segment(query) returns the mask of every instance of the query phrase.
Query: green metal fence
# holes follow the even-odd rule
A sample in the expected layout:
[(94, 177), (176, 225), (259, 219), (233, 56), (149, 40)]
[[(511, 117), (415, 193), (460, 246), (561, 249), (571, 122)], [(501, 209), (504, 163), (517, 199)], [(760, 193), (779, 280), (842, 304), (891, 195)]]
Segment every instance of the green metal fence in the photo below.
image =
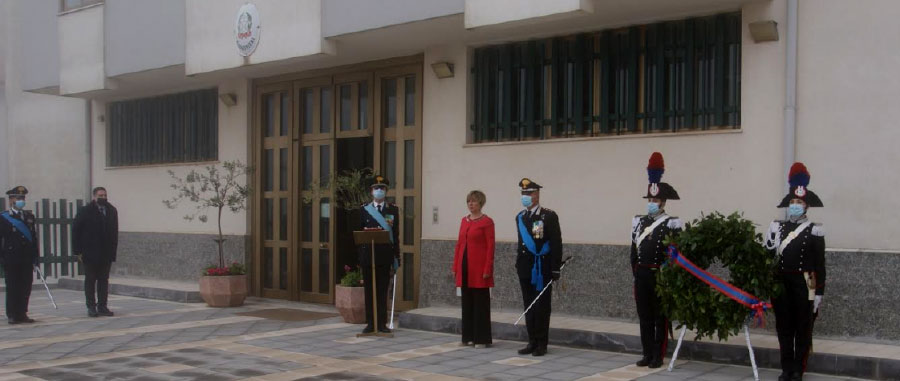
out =
[[(84, 205), (84, 200), (72, 200), (62, 199), (56, 200), (42, 199), (35, 202), (32, 210), (36, 218), (37, 239), (39, 243), (40, 264), (45, 277), (57, 277), (83, 275), (83, 270), (72, 252), (71, 237), (75, 214), (80, 207)], [(7, 199), (0, 199), (0, 210), (7, 210)], [(0, 272), (0, 276), (5, 276), (5, 272)]]
[(473, 142), (502, 141), (613, 135), (654, 132), (740, 128), (741, 13), (729, 13), (697, 18), (479, 48), (474, 53)]

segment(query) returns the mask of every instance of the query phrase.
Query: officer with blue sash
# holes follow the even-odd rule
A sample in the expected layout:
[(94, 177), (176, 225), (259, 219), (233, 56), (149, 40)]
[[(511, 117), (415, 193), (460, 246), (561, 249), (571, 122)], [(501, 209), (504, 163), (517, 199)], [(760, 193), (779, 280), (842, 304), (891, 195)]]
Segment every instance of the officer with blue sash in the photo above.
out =
[[(522, 205), (526, 208), (516, 216), (516, 221), (518, 240), (516, 266), (522, 292), (524, 308), (528, 307), (538, 296), (551, 279), (555, 280), (559, 279), (562, 254), (561, 232), (557, 213), (540, 205), (540, 185), (524, 177), (519, 183)], [(552, 285), (551, 284), (530, 310), (526, 313), (525, 318), (529, 341), (526, 347), (517, 352), (523, 355), (544, 356), (547, 352), (551, 306)]]
[(39, 256), (34, 214), (23, 209), (26, 205), (25, 197), (28, 191), (24, 186), (18, 186), (6, 192), (11, 206), (9, 210), (0, 213), (0, 258), (5, 272), (6, 296), (6, 312), (9, 324), (32, 323), (36, 321), (28, 317), (27, 312), (32, 287), (34, 266), (37, 265)]
[(666, 246), (664, 242), (667, 236), (680, 233), (683, 224), (679, 218), (667, 215), (665, 211), (666, 200), (679, 200), (679, 195), (672, 186), (660, 181), (664, 170), (664, 159), (658, 151), (651, 155), (647, 169), (649, 183), (644, 197), (647, 201), (647, 214), (635, 216), (632, 221), (631, 244), (631, 263), (634, 279), (634, 294), (640, 325), (640, 333), (643, 352), (643, 357), (635, 364), (641, 367), (660, 368), (667, 349), (669, 324), (660, 307), (660, 299), (656, 291), (656, 278), (659, 268), (666, 260)]
[[(366, 317), (367, 324), (362, 333), (372, 333), (376, 328), (379, 332), (386, 333), (392, 332), (387, 328), (386, 305), (387, 289), (391, 273), (396, 271), (400, 264), (399, 247), (399, 238), (400, 220), (399, 209), (395, 204), (386, 202), (386, 193), (389, 182), (385, 177), (377, 175), (370, 187), (373, 201), (361, 206), (361, 230), (386, 230), (391, 232), (391, 244), (376, 244), (374, 257), (375, 280), (372, 279), (372, 253), (369, 244), (359, 245), (358, 261), (362, 268), (365, 291)], [(374, 327), (372, 288), (373, 283), (376, 287), (377, 309), (379, 327)]]

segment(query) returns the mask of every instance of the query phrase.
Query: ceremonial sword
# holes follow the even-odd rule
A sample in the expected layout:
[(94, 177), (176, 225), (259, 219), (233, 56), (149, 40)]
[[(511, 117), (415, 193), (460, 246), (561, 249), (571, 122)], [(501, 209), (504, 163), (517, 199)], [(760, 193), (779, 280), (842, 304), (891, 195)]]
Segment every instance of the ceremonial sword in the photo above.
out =
[(38, 265), (35, 265), (34, 267), (38, 274), (52, 304), (55, 309), (58, 309), (58, 307), (46, 282), (45, 278)]
[[(545, 286), (537, 296), (519, 317), (515, 322), (514, 326), (518, 324), (521, 320), (533, 306), (537, 301), (554, 281), (552, 278), (549, 283)], [(574, 258), (572, 255), (563, 261), (560, 267), (560, 277), (562, 272), (562, 271), (566, 265), (570, 260)]]

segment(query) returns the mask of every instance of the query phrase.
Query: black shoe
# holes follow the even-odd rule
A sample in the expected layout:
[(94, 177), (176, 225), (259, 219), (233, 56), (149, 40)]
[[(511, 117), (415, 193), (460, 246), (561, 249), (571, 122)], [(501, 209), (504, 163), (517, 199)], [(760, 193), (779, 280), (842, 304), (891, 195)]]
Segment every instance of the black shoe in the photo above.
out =
[(648, 368), (657, 369), (655, 368), (660, 368), (662, 365), (662, 360), (657, 358), (650, 361)]
[(99, 315), (98, 311), (97, 311), (96, 307), (89, 306), (88, 308), (87, 306), (87, 313), (89, 317), (98, 317)]
[(533, 344), (528, 344), (527, 346), (519, 350), (518, 349), (518, 354), (523, 355), (531, 354), (536, 350), (536, 346), (532, 345)]
[(370, 326), (366, 326), (362, 331), (363, 334), (367, 334), (375, 332), (374, 331), (374, 329)]
[(108, 309), (105, 305), (98, 306), (97, 313), (101, 316), (110, 316), (108, 317), (114, 316), (114, 313)]
[(642, 358), (642, 359), (636, 362), (636, 366), (641, 367), (645, 367), (649, 365), (650, 363), (651, 362), (649, 358), (645, 357)]
[(25, 316), (17, 320), (20, 322), (23, 323), (35, 323), (36, 321), (36, 320), (31, 318), (26, 315)]
[(538, 357), (546, 355), (547, 351), (547, 348), (543, 346), (533, 349), (535, 350), (532, 352), (532, 356)]
[(803, 377), (802, 372), (793, 372), (790, 377), (790, 381), (802, 381)]
[(378, 329), (379, 333), (392, 333), (392, 331), (386, 327), (382, 327)]
[(18, 320), (14, 318), (8, 318), (8, 324), (12, 325), (16, 324), (20, 324), (21, 322)]

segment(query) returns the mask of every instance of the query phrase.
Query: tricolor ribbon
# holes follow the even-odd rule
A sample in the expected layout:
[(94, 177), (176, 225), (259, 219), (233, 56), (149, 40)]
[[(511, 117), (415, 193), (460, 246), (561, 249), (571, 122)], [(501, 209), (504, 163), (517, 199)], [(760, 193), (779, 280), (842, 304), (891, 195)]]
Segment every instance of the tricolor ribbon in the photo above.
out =
[(760, 299), (744, 291), (699, 267), (692, 262), (680, 253), (675, 245), (670, 245), (667, 250), (669, 261), (683, 268), (695, 277), (721, 293), (752, 310), (752, 317), (756, 319), (758, 326), (764, 326), (764, 322), (763, 318), (766, 310), (773, 308), (771, 304)]

